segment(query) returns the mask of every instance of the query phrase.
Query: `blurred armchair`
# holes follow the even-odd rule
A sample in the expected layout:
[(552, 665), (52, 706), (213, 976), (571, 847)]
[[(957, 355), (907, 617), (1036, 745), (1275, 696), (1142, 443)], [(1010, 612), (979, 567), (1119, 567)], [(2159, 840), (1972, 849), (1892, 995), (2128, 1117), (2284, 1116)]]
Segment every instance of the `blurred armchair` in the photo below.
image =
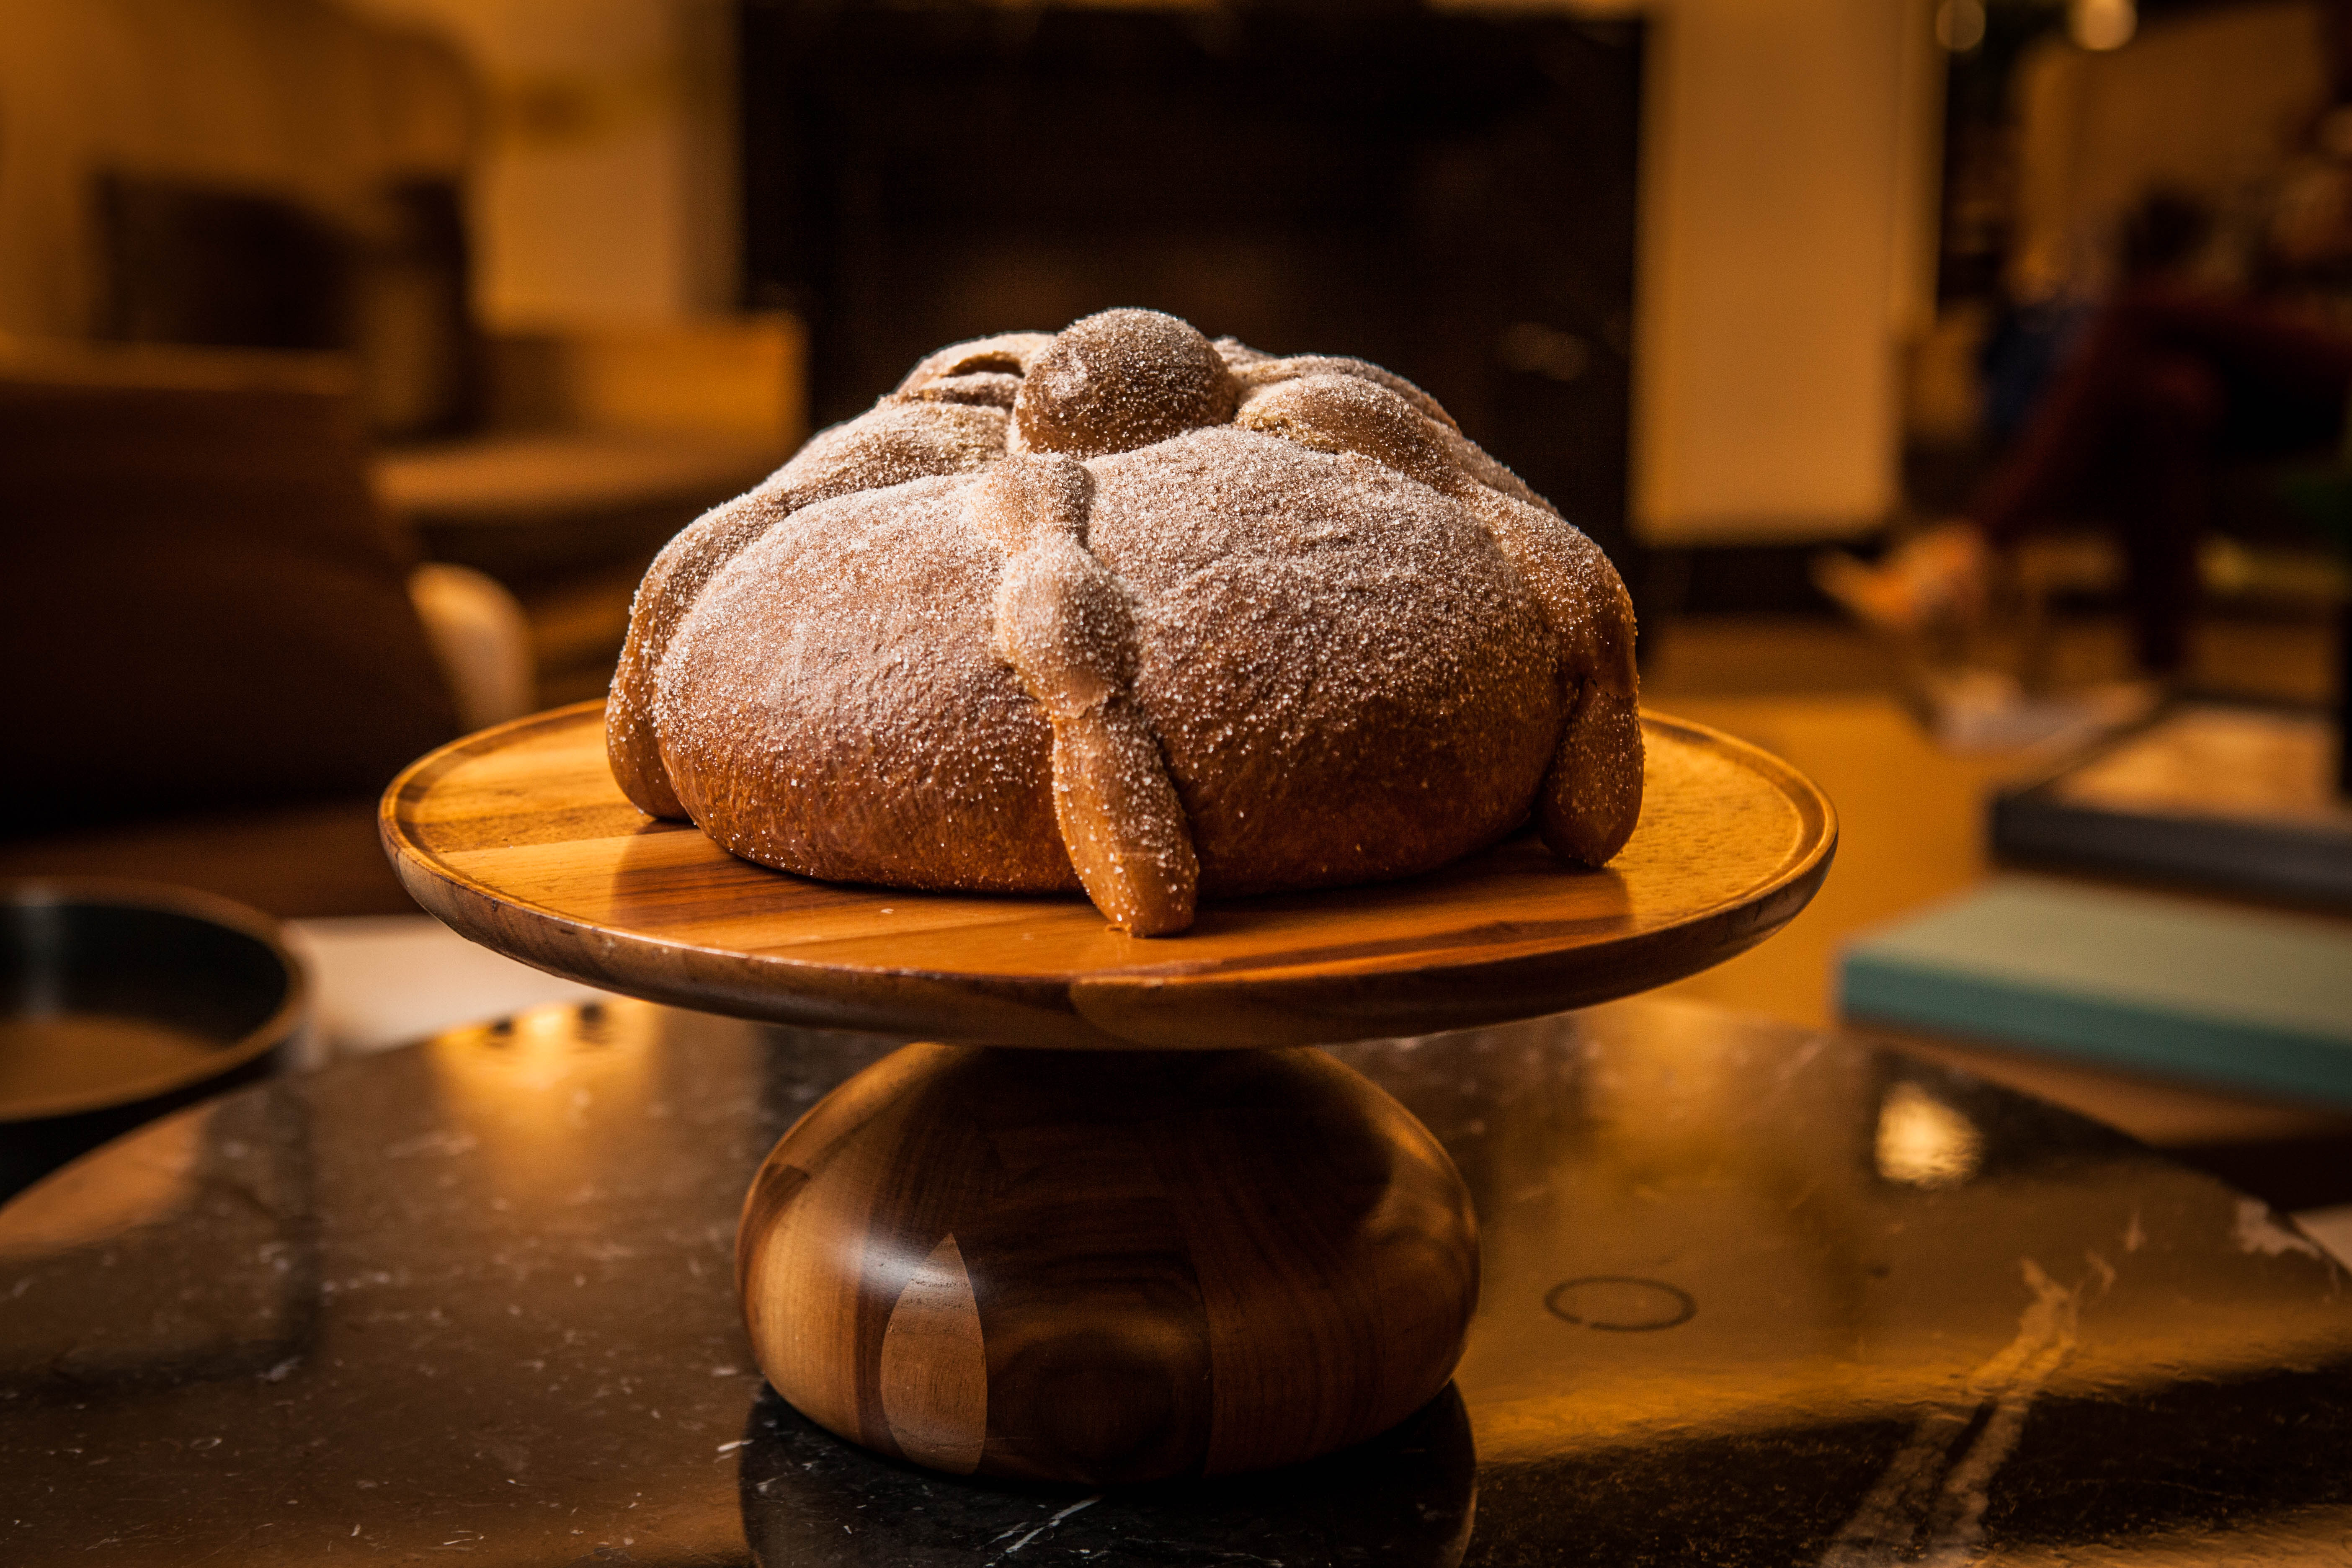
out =
[(622, 640), (630, 590), (658, 545), (703, 510), (744, 489), (779, 464), (803, 434), (801, 338), (795, 321), (779, 315), (535, 332), (485, 333), (471, 316), (466, 182), (479, 155), (486, 98), (465, 59), (444, 39), (320, 0), (0, 0), (0, 334), (30, 342), (117, 342), (340, 353), (352, 362), (377, 492), (432, 562), (469, 568), (516, 594), (541, 702), (600, 694)]
[(621, 647), (635, 586), (660, 546), (700, 512), (749, 489), (782, 463), (804, 431), (803, 338), (796, 320), (768, 313), (679, 324), (487, 335), (480, 343), (481, 424), (463, 438), (383, 449), (373, 459), (373, 479), (385, 506), (413, 530), (426, 558), (473, 569), (518, 595), (541, 706), (604, 695)]
[[(452, 688), (495, 691), (500, 675), (440, 655), (412, 595), (413, 546), (370, 494), (361, 405), (345, 366), (309, 357), (204, 351), (55, 347), (0, 353), (0, 666), (12, 676), (10, 742), (0, 778), (0, 876), (120, 875), (200, 887), (286, 916), (411, 911), (377, 842), (373, 813), (380, 790), (407, 760), (457, 733), (465, 718)], [(445, 626), (469, 615), (461, 587)]]

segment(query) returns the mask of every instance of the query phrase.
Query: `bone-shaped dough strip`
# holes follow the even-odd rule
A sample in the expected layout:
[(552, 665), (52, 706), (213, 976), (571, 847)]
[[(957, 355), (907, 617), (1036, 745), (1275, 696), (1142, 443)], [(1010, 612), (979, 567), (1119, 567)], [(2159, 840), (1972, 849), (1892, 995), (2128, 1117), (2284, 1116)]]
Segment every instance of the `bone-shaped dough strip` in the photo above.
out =
[(1088, 896), (1113, 926), (1144, 937), (1182, 931), (1192, 922), (1200, 872), (1187, 819), (1167, 772), (1159, 740), (1130, 692), (1136, 660), (1132, 612), (1125, 590), (1083, 546), (1091, 480), (1082, 465), (1066, 457), (1015, 455), (995, 465), (973, 483), (965, 506), (968, 522), (1007, 554), (994, 608), (995, 639), (1026, 689), (1046, 712), (1053, 732), (1053, 792), (1057, 822), (1074, 868)]

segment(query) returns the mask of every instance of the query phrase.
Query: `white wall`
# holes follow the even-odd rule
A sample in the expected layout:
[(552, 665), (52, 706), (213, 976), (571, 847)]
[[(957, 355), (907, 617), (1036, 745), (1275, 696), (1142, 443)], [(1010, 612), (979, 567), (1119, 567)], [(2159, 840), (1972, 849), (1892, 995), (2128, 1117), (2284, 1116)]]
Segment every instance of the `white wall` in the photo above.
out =
[(1932, 310), (1942, 71), (1927, 0), (1660, 0), (1652, 7), (1637, 306), (1633, 507), (1636, 529), (1652, 542), (1685, 543), (1823, 538), (1860, 531), (1886, 520), (1898, 500), (1901, 342)]

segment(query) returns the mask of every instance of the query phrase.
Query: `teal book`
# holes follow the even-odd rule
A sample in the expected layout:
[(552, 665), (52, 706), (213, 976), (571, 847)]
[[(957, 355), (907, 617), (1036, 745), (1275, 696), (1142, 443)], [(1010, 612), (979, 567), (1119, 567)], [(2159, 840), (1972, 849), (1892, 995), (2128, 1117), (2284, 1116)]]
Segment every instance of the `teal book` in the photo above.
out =
[(2280, 1095), (2352, 1105), (2352, 921), (2264, 911), (2013, 876), (1853, 940), (1841, 960), (1841, 1005), (1848, 1020), (1950, 1036)]

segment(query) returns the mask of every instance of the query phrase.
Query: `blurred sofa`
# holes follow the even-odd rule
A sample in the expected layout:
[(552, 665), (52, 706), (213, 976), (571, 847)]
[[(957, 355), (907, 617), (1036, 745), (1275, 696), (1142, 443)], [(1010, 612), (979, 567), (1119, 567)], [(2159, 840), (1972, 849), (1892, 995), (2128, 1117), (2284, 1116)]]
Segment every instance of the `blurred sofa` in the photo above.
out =
[(8, 654), (58, 676), (31, 707), (32, 747), (1, 797), (0, 874), (135, 874), (205, 888), (287, 916), (408, 911), (375, 843), (373, 800), (401, 763), (461, 730), (531, 706), (601, 693), (620, 646), (632, 586), (659, 544), (699, 512), (769, 473), (802, 435), (801, 335), (786, 316), (524, 333), (483, 331), (471, 311), (467, 180), (483, 145), (487, 96), (460, 55), (436, 37), (319, 0), (0, 0), (0, 402)]

